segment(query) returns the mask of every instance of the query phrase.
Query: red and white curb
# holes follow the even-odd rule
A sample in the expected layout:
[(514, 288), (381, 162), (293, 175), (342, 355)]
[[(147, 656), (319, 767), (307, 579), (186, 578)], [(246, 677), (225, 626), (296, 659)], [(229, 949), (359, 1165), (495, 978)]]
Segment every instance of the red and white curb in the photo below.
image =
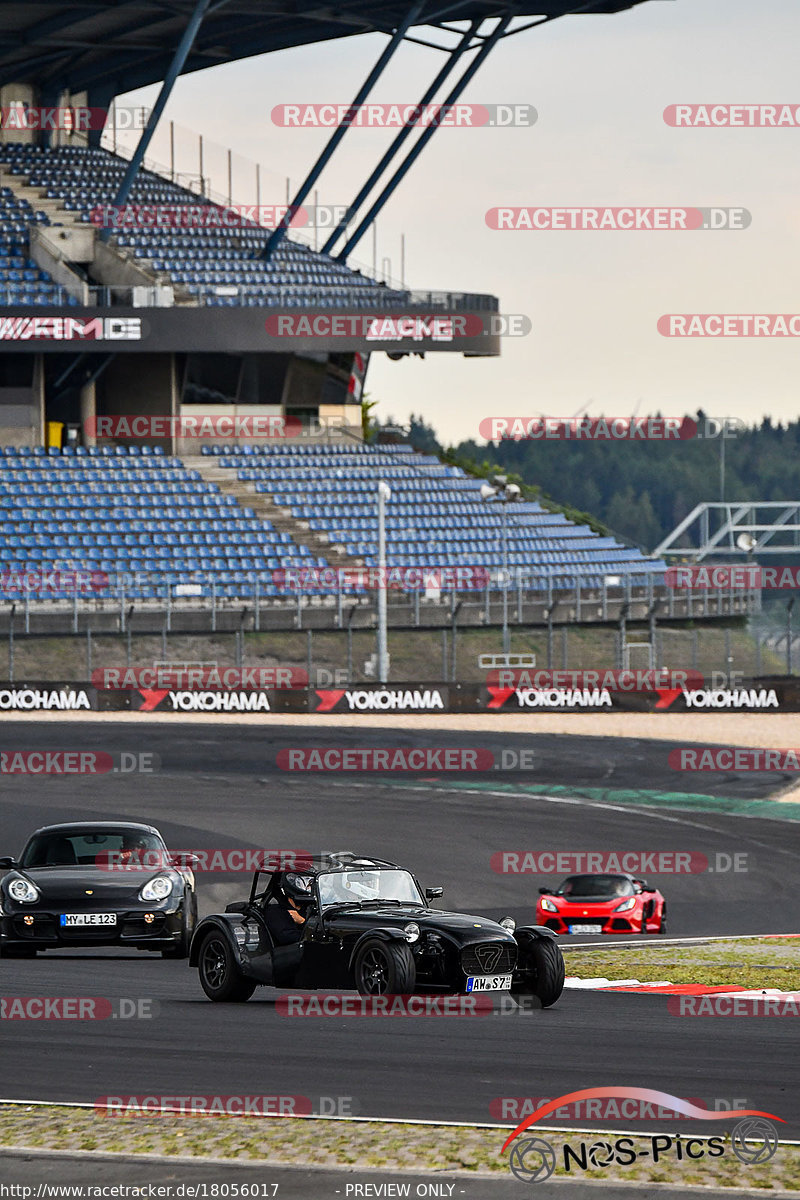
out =
[(585, 979), (573, 976), (565, 979), (564, 989), (607, 991), (620, 991), (636, 993), (687, 995), (709, 995), (722, 993), (737, 997), (768, 997), (772, 998), (789, 997), (800, 999), (800, 992), (784, 991), (775, 988), (755, 989), (742, 989), (735, 985), (721, 985), (711, 986), (699, 984), (676, 984), (666, 981), (643, 982), (637, 979), (615, 980), (599, 977)]

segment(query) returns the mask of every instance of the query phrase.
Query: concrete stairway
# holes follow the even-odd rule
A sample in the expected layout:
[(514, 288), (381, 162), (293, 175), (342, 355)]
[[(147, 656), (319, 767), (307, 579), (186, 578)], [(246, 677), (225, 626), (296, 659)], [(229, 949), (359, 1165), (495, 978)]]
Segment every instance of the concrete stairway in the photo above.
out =
[(31, 186), (28, 181), (29, 177), (11, 173), (11, 171), (0, 166), (0, 183), (4, 186), (11, 187), (15, 195), (19, 199), (28, 201), (34, 209), (45, 212), (51, 224), (57, 224), (68, 226), (83, 224), (80, 220), (80, 213), (66, 209), (60, 199), (47, 197), (45, 188), (41, 186)]
[(239, 504), (253, 509), (259, 518), (268, 520), (277, 531), (289, 533), (297, 544), (307, 546), (316, 559), (322, 557), (333, 567), (364, 567), (364, 560), (348, 554), (343, 546), (332, 544), (328, 534), (311, 530), (308, 522), (293, 517), (289, 509), (276, 505), (267, 493), (256, 493), (254, 482), (238, 480), (236, 469), (219, 467), (217, 457), (202, 456), (181, 456), (181, 460), (187, 468), (197, 470), (205, 481), (218, 484), (223, 493), (234, 496)]

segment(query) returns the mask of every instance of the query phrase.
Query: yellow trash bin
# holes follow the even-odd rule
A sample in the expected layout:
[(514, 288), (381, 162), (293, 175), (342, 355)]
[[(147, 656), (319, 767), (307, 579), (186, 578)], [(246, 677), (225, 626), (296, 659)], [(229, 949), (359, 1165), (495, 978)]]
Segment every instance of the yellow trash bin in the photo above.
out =
[(55, 447), (60, 449), (62, 445), (64, 423), (57, 421), (47, 421), (47, 449)]

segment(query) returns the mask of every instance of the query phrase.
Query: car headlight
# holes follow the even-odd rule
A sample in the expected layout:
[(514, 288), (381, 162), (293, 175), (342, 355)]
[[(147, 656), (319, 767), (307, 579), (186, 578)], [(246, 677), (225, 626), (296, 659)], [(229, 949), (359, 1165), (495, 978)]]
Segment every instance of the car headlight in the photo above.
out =
[(420, 935), (420, 928), (418, 924), (412, 922), (406, 925), (403, 931), (406, 942), (412, 943), (417, 941)]
[(636, 897), (630, 897), (614, 908), (614, 912), (620, 912), (627, 911), (634, 907), (636, 903)]
[(545, 911), (557, 913), (559, 911), (557, 905), (547, 897), (543, 897), (541, 900), (541, 906)]
[(516, 928), (516, 923), (514, 919), (510, 917), (504, 917), (499, 923), (508, 933), (513, 933)]
[(168, 877), (164, 875), (159, 875), (150, 880), (144, 885), (139, 894), (139, 899), (143, 901), (157, 901), (162, 900), (169, 896), (173, 889), (173, 881)]
[(16, 877), (8, 885), (8, 893), (11, 898), (20, 903), (35, 903), (40, 897), (40, 891), (28, 880), (21, 877)]

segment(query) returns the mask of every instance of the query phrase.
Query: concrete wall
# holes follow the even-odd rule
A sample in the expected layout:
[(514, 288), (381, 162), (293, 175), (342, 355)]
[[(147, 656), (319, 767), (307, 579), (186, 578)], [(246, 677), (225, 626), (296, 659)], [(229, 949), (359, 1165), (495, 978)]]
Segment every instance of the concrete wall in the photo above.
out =
[(40, 268), (48, 272), (56, 283), (63, 287), (69, 295), (73, 296), (83, 305), (90, 304), (90, 291), (86, 283), (67, 266), (68, 261), (80, 262), (91, 260), (94, 252), (93, 247), (95, 231), (87, 227), (73, 229), (64, 227), (34, 226), (30, 230), (30, 255)]
[[(31, 85), (22, 83), (7, 83), (0, 86), (0, 108), (7, 109), (19, 101), (30, 106), (36, 103), (35, 91)], [(14, 143), (33, 144), (39, 140), (36, 130), (12, 128), (0, 128), (0, 144), (10, 144)]]
[(33, 448), (44, 444), (44, 376), (42, 356), (37, 355), (33, 364), (32, 380), (30, 386), (0, 386), (0, 445)]
[[(96, 410), (98, 418), (105, 415), (144, 416), (173, 416), (177, 413), (178, 395), (174, 354), (145, 354), (127, 355), (121, 354), (116, 356), (98, 379), (96, 385)], [(175, 453), (172, 436), (124, 438), (110, 438), (100, 435), (96, 439), (96, 445), (116, 444), (160, 446), (168, 453)]]
[(327, 373), (325, 355), (320, 355), (321, 361), (295, 356), (291, 359), (284, 384), (282, 403), (288, 414), (294, 409), (318, 409), (322, 402)]

